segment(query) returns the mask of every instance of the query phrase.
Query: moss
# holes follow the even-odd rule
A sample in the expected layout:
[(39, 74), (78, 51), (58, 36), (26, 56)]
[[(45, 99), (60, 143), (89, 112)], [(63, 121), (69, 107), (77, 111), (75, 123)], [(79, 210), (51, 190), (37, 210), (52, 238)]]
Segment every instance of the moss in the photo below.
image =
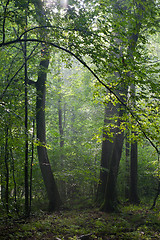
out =
[(130, 205), (123, 208), (121, 213), (110, 213), (110, 214), (98, 211), (97, 209), (89, 210), (80, 210), (57, 212), (50, 214), (43, 213), (43, 214), (31, 218), (26, 221), (12, 222), (6, 226), (5, 224), (0, 227), (0, 239), (4, 240), (13, 239), (55, 239), (72, 240), (80, 238), (85, 239), (91, 240), (96, 239), (102, 240), (103, 239), (126, 239), (130, 240), (135, 239), (160, 239), (160, 232), (159, 228), (160, 224), (160, 216), (158, 211), (154, 211), (148, 210), (139, 206), (137, 207)]

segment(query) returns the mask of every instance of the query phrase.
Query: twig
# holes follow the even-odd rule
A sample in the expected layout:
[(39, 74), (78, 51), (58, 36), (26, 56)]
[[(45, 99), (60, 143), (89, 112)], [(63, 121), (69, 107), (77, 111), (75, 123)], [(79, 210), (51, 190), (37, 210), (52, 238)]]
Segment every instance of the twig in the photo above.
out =
[(78, 239), (85, 240), (86, 240), (93, 234), (91, 233), (83, 235), (82, 235), (78, 237)]

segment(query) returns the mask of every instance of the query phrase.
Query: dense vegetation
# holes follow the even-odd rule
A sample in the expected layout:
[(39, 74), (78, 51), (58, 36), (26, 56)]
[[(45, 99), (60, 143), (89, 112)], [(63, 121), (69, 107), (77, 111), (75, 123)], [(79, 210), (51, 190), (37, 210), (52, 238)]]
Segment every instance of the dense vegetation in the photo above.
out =
[[(160, 220), (159, 211), (160, 178), (159, 147), (160, 142), (159, 115), (160, 104), (159, 61), (160, 52), (159, 41), (159, 1), (153, 0), (92, 0), (49, 1), (35, 0), (1, 0), (0, 11), (0, 71), (1, 75), (0, 94), (0, 147), (0, 219), (2, 223), (2, 239), (61, 239), (152, 239), (159, 239), (160, 235), (158, 225)], [(55, 212), (47, 216), (46, 211)]]

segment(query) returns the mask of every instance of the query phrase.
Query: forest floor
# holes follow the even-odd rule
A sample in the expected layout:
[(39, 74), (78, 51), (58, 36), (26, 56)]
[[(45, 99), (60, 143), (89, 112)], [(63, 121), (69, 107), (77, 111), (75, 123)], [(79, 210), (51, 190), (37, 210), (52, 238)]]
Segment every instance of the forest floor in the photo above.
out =
[(140, 206), (133, 206), (129, 205), (122, 208), (120, 213), (113, 213), (109, 214), (101, 212), (96, 209), (72, 210), (66, 210), (57, 212), (50, 214), (39, 211), (39, 213), (27, 219), (7, 220), (3, 219), (0, 224), (0, 240), (7, 240), (12, 239), (16, 240), (21, 239), (34, 239), (45, 240), (49, 239), (56, 240), (74, 240), (78, 239), (87, 240), (100, 239), (98, 240), (117, 239), (129, 239), (127, 240), (135, 239), (139, 240), (140, 239), (150, 240), (151, 239), (160, 239), (160, 209), (156, 208), (155, 210), (148, 210), (147, 208)]

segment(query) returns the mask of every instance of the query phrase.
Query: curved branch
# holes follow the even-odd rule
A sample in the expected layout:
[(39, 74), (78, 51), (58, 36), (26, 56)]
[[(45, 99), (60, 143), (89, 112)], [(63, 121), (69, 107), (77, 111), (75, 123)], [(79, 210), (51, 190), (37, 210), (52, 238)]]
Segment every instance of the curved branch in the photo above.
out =
[(37, 29), (49, 28), (61, 30), (74, 31), (86, 33), (90, 35), (97, 36), (95, 37), (100, 37), (106, 40), (107, 39), (102, 36), (98, 36), (95, 32), (94, 34), (93, 32), (78, 28), (67, 28), (55, 26), (48, 25), (44, 25), (42, 26), (36, 26), (26, 30), (19, 36), (20, 39), (27, 33)]

